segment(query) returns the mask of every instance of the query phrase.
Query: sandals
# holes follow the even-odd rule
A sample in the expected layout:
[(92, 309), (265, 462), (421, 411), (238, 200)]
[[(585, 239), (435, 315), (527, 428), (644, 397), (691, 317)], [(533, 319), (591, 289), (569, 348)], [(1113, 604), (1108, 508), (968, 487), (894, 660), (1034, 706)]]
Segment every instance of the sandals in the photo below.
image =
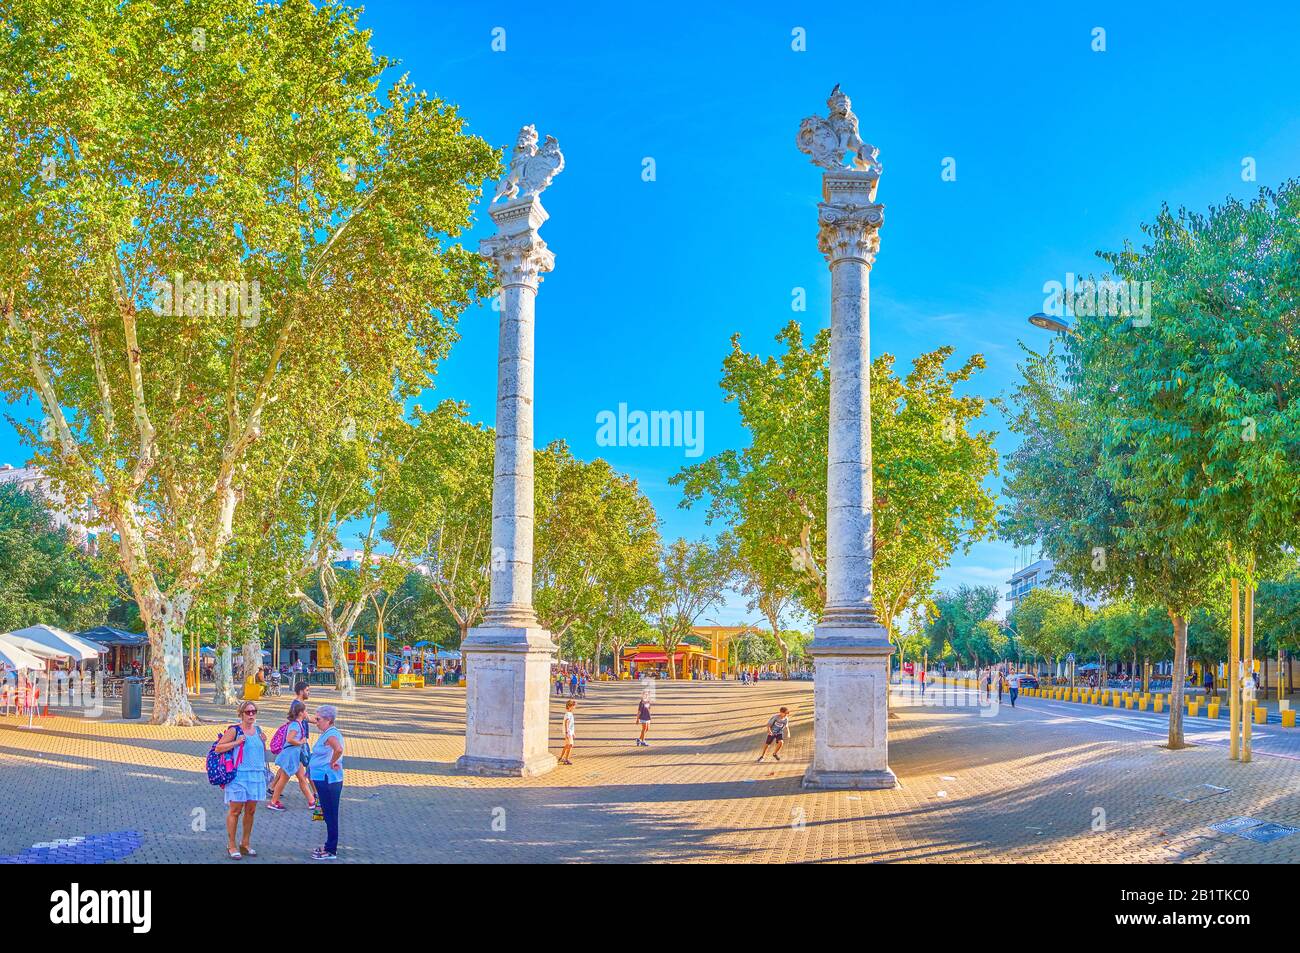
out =
[(249, 857), (257, 857), (258, 855), (257, 851), (250, 847), (245, 846), (241, 848), (243, 854)]
[(241, 860), (242, 856), (239, 850), (228, 850), (228, 855), (229, 859), (234, 860)]
[(280, 803), (272, 801), (267, 804), (267, 810), (279, 812), (284, 812), (288, 809)]

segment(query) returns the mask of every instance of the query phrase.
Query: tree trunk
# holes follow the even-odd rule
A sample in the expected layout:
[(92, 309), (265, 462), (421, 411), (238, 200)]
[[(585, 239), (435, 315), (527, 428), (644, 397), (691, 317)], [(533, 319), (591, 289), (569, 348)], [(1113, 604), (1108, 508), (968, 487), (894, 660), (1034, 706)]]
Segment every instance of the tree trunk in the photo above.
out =
[(183, 667), (183, 648), (186, 632), (186, 622), (191, 600), (190, 593), (182, 593), (170, 598), (154, 589), (153, 598), (139, 600), (142, 618), (150, 638), (154, 687), (154, 702), (150, 724), (192, 726), (200, 723), (191, 706), (186, 691)]
[(237, 705), (238, 698), (233, 686), (233, 668), (231, 640), (228, 619), (221, 627), (218, 633), (214, 669), (214, 689), (213, 702), (222, 707)]
[(325, 625), (324, 630), (329, 643), (333, 660), (335, 689), (339, 692), (341, 699), (350, 701), (356, 699), (356, 687), (352, 676), (347, 658), (346, 636), (331, 621)]
[(243, 677), (245, 681), (251, 678), (255, 679), (262, 664), (261, 647), (259, 625), (260, 613), (253, 611), (241, 616), (238, 633), (231, 633), (238, 635), (242, 648)]
[(1187, 620), (1171, 609), (1169, 613), (1173, 628), (1174, 642), (1174, 660), (1171, 681), (1168, 746), (1171, 750), (1185, 747), (1183, 728), (1183, 712), (1187, 643)]

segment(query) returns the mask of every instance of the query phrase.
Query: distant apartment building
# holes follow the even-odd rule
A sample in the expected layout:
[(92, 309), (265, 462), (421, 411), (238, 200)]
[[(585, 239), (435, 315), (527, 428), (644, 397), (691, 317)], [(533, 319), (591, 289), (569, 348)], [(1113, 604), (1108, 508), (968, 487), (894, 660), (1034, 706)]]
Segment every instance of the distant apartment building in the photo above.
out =
[(1023, 547), (1017, 553), (1016, 562), (1021, 568), (1015, 569), (1007, 582), (1009, 589), (1005, 599), (1009, 604), (1008, 613), (1014, 610), (1018, 602), (1034, 589), (1046, 586), (1072, 593), (1077, 600), (1093, 609), (1100, 605), (1099, 601), (1072, 588), (1066, 580), (1055, 578), (1055, 565), (1053, 560), (1042, 554), (1041, 550), (1030, 547)]
[(89, 552), (95, 552), (98, 529), (90, 526), (90, 513), (87, 507), (70, 507), (51, 486), (50, 481), (40, 468), (30, 465), (18, 467), (6, 463), (0, 466), (0, 485), (14, 485), (41, 498), (48, 508), (55, 528), (67, 528), (70, 537), (80, 547)]

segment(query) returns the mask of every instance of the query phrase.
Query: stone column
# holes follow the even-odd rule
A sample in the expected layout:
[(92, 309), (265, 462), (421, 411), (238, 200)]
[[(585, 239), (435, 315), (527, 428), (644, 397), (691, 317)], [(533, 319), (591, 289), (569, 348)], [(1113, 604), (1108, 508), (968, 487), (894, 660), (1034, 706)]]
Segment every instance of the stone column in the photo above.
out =
[(536, 175), (536, 133), (528, 144), (524, 129), (509, 175), (498, 192), (510, 200), (490, 211), (499, 233), (481, 243), (480, 254), (494, 262), (501, 284), (501, 305), (490, 568), (490, 600), (482, 625), (471, 628), (463, 645), (467, 672), (466, 754), (457, 761), (459, 769), (476, 774), (531, 776), (550, 771), (557, 764), (548, 747), (550, 669), (556, 646), (549, 632), (539, 626), (533, 607), (534, 463), (533, 415), (534, 303), (542, 273), (552, 270), (554, 258), (537, 231), (548, 217), (537, 194), (549, 183), (550, 175), (540, 186), (529, 178)]
[[(865, 789), (894, 787), (897, 781), (887, 761), (888, 661), (892, 649), (885, 630), (877, 621), (872, 598), (872, 482), (869, 323), (869, 276), (878, 248), (884, 207), (874, 201), (880, 170), (875, 150), (858, 139), (856, 118), (837, 86), (830, 99), (830, 119), (806, 119), (798, 143), (823, 169), (823, 202), (819, 204), (819, 245), (831, 269), (832, 292), (827, 520), (826, 603), (809, 650), (815, 661), (813, 760), (803, 779), (804, 787)], [(853, 154), (855, 169), (841, 167), (845, 150)]]

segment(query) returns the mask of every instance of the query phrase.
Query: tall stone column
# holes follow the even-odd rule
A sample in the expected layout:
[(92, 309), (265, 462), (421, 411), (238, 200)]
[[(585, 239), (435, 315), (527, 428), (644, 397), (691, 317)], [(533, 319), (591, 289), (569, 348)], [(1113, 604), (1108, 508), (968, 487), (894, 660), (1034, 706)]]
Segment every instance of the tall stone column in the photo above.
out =
[(499, 231), (480, 244), (480, 254), (494, 263), (501, 285), (501, 298), (490, 566), (490, 601), (481, 626), (471, 628), (462, 646), (468, 674), (466, 750), (457, 767), (474, 774), (532, 776), (548, 772), (557, 763), (548, 746), (550, 669), (556, 646), (550, 633), (539, 625), (533, 608), (534, 462), (533, 404), (535, 299), (542, 274), (551, 270), (555, 260), (538, 231), (548, 217), (538, 195), (563, 167), (563, 158), (552, 138), (538, 151), (536, 130), (527, 125), (520, 133), (508, 174), (494, 196), (508, 200), (489, 212)]
[[(887, 760), (888, 662), (892, 649), (885, 629), (877, 622), (872, 595), (872, 462), (870, 398), (869, 278), (878, 248), (884, 207), (874, 201), (881, 170), (875, 149), (861, 140), (849, 100), (836, 86), (828, 101), (830, 116), (805, 118), (796, 143), (823, 169), (823, 202), (819, 204), (819, 245), (831, 269), (832, 294), (825, 607), (808, 651), (815, 659), (814, 714), (814, 755), (802, 783), (808, 788), (865, 789), (894, 787), (897, 782)], [(846, 153), (851, 157), (853, 168), (843, 166)]]

